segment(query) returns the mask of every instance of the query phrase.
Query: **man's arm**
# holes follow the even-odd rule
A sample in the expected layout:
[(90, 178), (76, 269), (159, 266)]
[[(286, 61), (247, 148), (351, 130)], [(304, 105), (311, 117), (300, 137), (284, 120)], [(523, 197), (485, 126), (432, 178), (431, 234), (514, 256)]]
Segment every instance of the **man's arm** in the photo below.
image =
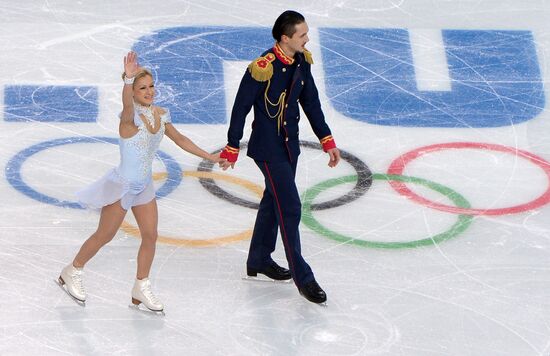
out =
[(228, 159), (228, 164), (223, 166), (224, 170), (230, 166), (233, 168), (236, 161), (237, 161), (239, 150), (239, 143), (242, 138), (245, 121), (246, 117), (250, 111), (260, 91), (264, 84), (252, 78), (249, 70), (246, 70), (239, 87), (232, 110), (229, 129), (227, 134), (228, 142), (227, 144), (221, 153), (221, 157)]
[(337, 165), (340, 160), (340, 153), (336, 146), (334, 139), (332, 136), (331, 131), (326, 122), (324, 114), (321, 108), (321, 104), (319, 98), (319, 94), (309, 68), (306, 69), (305, 74), (304, 86), (300, 95), (300, 102), (306, 116), (315, 134), (318, 138), (322, 146), (324, 151), (328, 153), (330, 158), (328, 163), (329, 167), (333, 167)]

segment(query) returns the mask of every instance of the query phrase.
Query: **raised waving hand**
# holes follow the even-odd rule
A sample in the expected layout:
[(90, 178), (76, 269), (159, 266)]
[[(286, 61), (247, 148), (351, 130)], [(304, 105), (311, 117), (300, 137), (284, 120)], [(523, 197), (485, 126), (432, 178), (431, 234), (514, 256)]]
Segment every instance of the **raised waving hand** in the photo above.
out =
[(139, 65), (137, 59), (137, 55), (135, 52), (131, 51), (124, 57), (124, 68), (125, 76), (128, 78), (132, 78), (136, 75), (139, 70)]

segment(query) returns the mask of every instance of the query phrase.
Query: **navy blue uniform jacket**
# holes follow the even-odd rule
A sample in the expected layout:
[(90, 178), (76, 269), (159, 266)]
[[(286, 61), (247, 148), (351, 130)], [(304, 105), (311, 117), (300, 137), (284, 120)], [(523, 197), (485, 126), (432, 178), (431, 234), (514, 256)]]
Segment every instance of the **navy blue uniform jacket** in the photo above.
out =
[[(240, 84), (231, 115), (230, 126), (228, 132), (228, 146), (239, 149), (239, 143), (242, 138), (245, 119), (253, 106), (254, 110), (254, 119), (252, 123), (252, 131), (248, 144), (247, 155), (255, 160), (273, 162), (288, 160), (292, 161), (296, 160), (300, 152), (299, 139), (299, 125), (300, 115), (299, 104), (301, 105), (315, 134), (320, 141), (324, 139), (332, 139), (330, 130), (326, 122), (322, 111), (317, 89), (311, 73), (311, 65), (306, 61), (303, 53), (296, 53), (293, 64), (285, 64), (277, 55), (272, 62), (273, 68), (273, 74), (270, 81), (259, 81), (253, 78), (248, 68), (245, 73)], [(269, 117), (275, 115), (279, 108), (266, 102), (266, 93), (270, 102), (275, 104), (286, 90), (284, 102), (280, 107), (283, 111), (279, 129), (277, 118)], [(262, 57), (274, 52), (274, 48), (262, 53)]]

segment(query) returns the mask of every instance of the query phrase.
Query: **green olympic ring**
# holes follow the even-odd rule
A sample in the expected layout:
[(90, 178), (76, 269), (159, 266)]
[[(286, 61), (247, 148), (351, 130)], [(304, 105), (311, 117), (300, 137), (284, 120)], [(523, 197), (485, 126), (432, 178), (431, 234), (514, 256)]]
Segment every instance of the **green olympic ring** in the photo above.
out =
[[(418, 240), (402, 242), (369, 241), (346, 236), (330, 230), (324, 226), (313, 217), (311, 206), (313, 201), (322, 191), (344, 183), (354, 183), (357, 179), (356, 174), (344, 177), (327, 180), (316, 185), (304, 192), (302, 199), (302, 222), (312, 230), (326, 237), (339, 242), (349, 243), (364, 247), (373, 248), (385, 248), (389, 249), (412, 248), (429, 245), (433, 245), (457, 236), (468, 228), (473, 220), (473, 216), (461, 214), (457, 215), (458, 221), (451, 226), (448, 230), (433, 236)], [(422, 185), (435, 191), (449, 198), (457, 207), (464, 208), (471, 208), (469, 202), (461, 195), (452, 189), (431, 181), (419, 178), (400, 175), (376, 174), (372, 174), (372, 180), (398, 181)]]

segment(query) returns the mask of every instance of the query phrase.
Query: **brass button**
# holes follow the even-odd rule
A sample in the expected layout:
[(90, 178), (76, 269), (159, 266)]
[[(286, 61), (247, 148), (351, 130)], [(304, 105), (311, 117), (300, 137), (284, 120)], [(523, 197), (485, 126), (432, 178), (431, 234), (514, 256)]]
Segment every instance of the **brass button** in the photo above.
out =
[(296, 119), (299, 119), (299, 116), (297, 116)]
[(288, 104), (285, 104), (285, 108), (289, 107), (288, 106)]
[(286, 72), (286, 68), (282, 68), (282, 71), (285, 72)]
[(300, 64), (296, 65), (299, 67), (300, 67)]
[(304, 85), (304, 81), (301, 81), (301, 85)]
[(285, 121), (284, 120), (283, 125), (286, 125), (288, 123)]
[(285, 141), (288, 141), (289, 140), (287, 136), (285, 139)]

